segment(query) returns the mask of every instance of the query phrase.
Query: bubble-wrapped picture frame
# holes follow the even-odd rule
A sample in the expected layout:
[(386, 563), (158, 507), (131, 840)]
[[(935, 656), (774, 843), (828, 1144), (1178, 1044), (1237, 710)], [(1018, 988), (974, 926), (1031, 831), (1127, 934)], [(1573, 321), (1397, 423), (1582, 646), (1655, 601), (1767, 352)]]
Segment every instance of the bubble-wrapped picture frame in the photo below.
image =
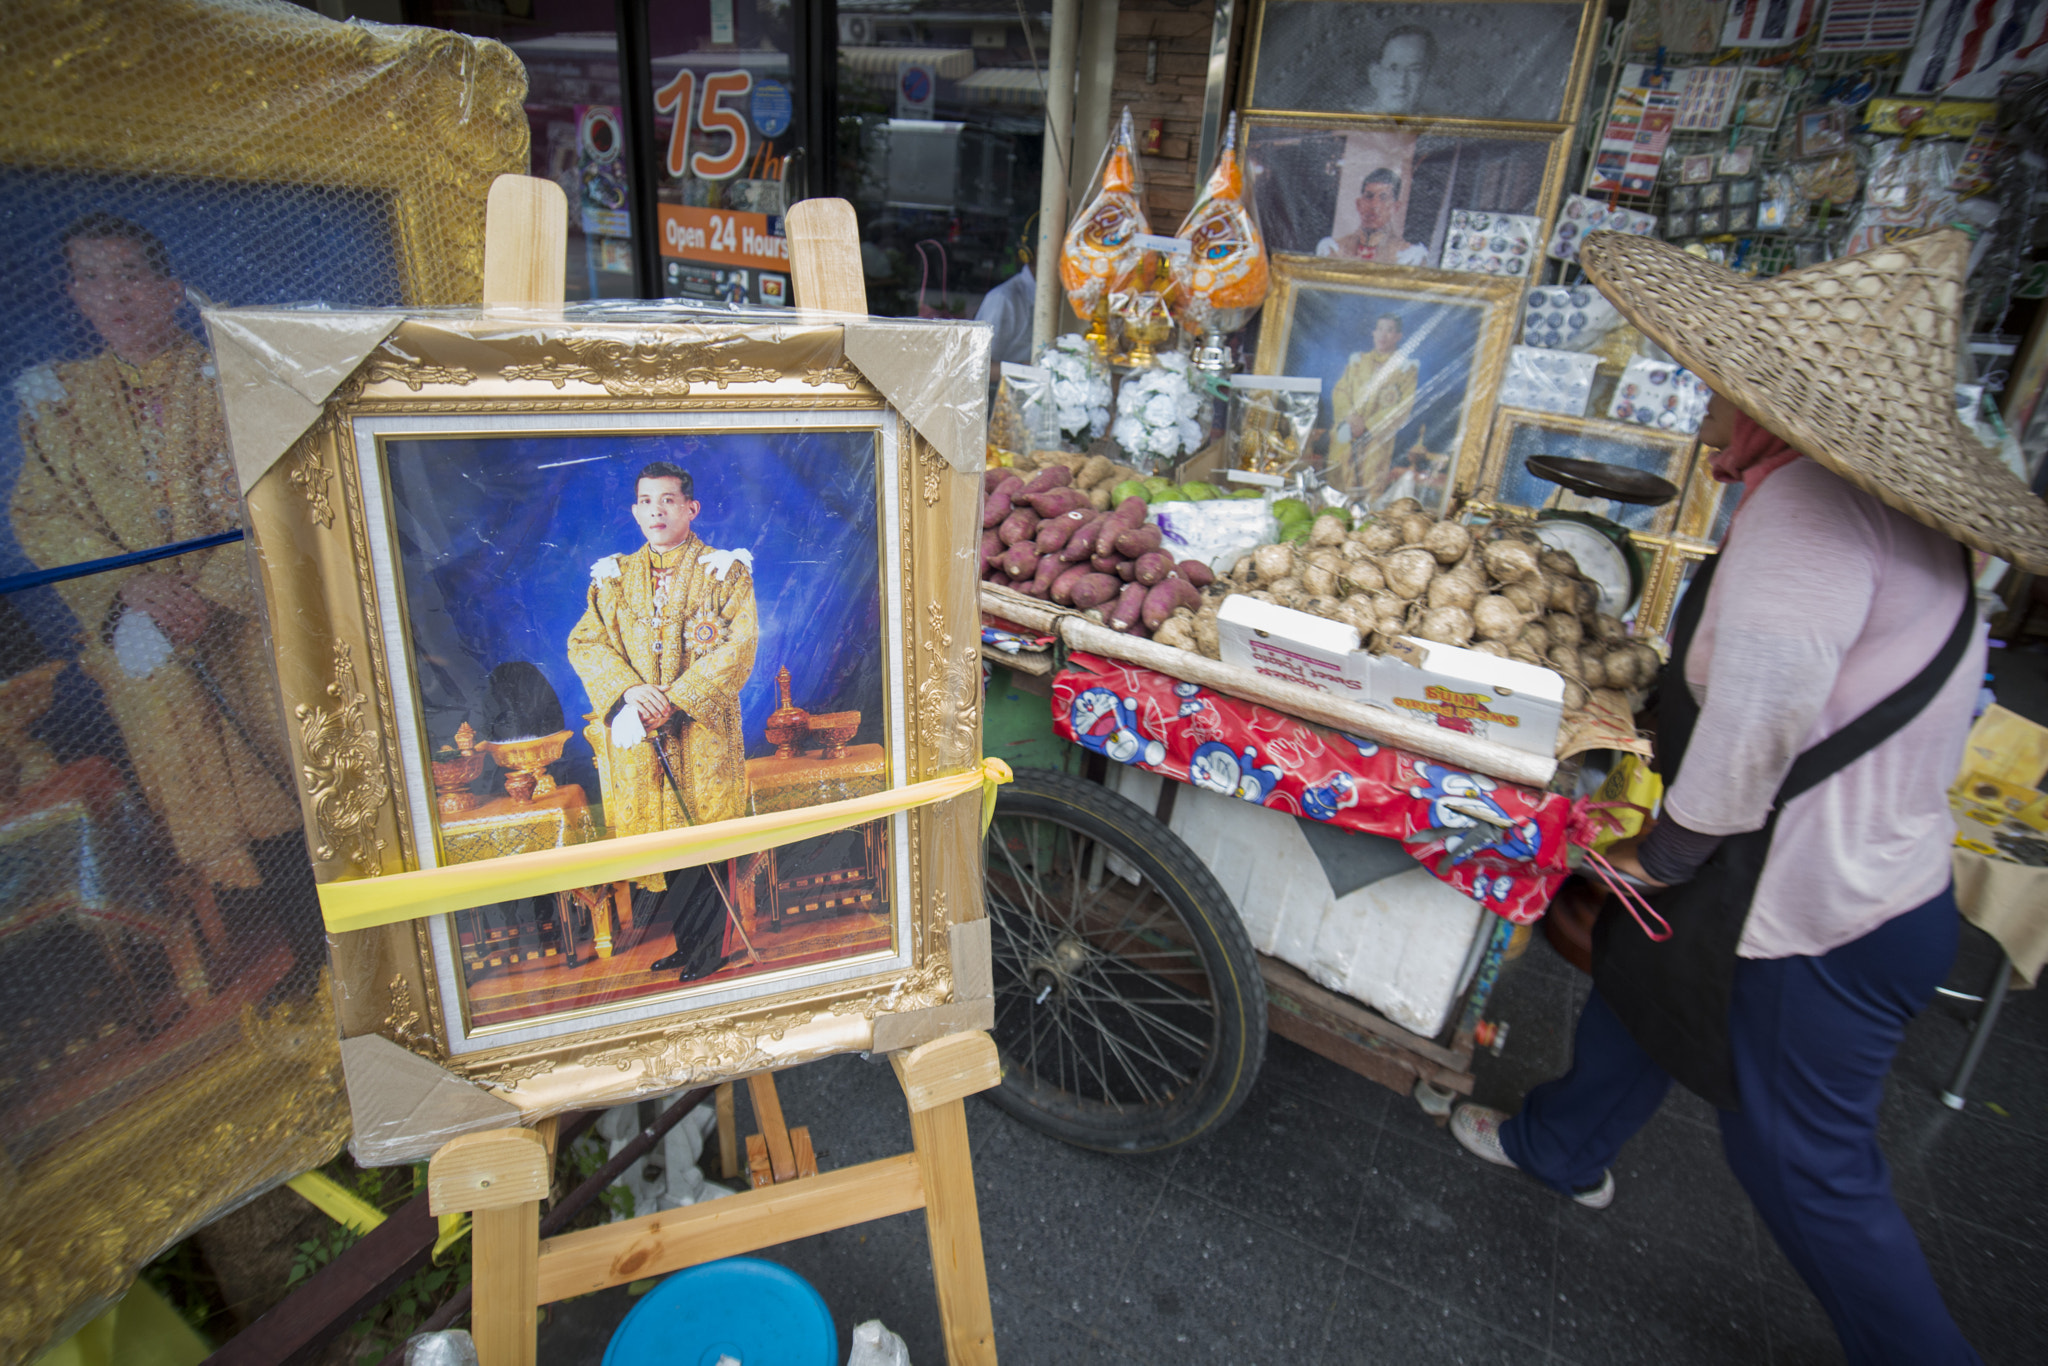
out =
[[(522, 1121), (854, 1051), (888, 1051), (991, 1022), (979, 857), (981, 790), (977, 576), (987, 332), (983, 326), (589, 305), (555, 313), (317, 314), (254, 310), (210, 313), (250, 522), (333, 958), (359, 1160), (409, 1161), (453, 1134), (420, 1111), (378, 1120), (354, 1045), (381, 1040), (485, 1089)], [(754, 857), (856, 830), (835, 812), (867, 811), (863, 877), (823, 876), (804, 910), (860, 920), (872, 939), (779, 964), (766, 941), (774, 908), (752, 897)], [(507, 662), (529, 672), (505, 706), (538, 706), (539, 720), (491, 720)], [(525, 972), (531, 1009), (497, 1010), (478, 989)], [(687, 506), (673, 548), (648, 501), (663, 497)], [(526, 936), (494, 960), (482, 941), (506, 921)], [(847, 665), (804, 674), (806, 659), (836, 646)], [(642, 682), (668, 698), (635, 725)], [(812, 510), (803, 479), (838, 489)], [(580, 741), (595, 772), (572, 767)]]

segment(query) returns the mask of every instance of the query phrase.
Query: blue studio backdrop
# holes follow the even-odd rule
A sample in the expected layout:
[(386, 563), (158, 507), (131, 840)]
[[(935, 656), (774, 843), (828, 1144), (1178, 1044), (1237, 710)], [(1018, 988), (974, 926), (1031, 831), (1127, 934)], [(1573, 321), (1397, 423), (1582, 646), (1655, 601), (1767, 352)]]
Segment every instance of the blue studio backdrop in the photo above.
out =
[(499, 665), (525, 660), (538, 668), (554, 688), (574, 735), (564, 759), (588, 762), (582, 726), (593, 704), (565, 655), (568, 635), (585, 610), (592, 565), (604, 556), (633, 552), (645, 544), (631, 513), (640, 468), (662, 459), (689, 471), (702, 509), (691, 529), (708, 547), (751, 551), (760, 628), (755, 664), (740, 699), (749, 756), (771, 752), (761, 727), (779, 703), (775, 675), (788, 667), (793, 704), (812, 712), (861, 710), (860, 744), (882, 742), (884, 701), (876, 436), (871, 430), (479, 437), (396, 440), (386, 448), (416, 676), (430, 746), (445, 745), (465, 719), (482, 731), (488, 675)]

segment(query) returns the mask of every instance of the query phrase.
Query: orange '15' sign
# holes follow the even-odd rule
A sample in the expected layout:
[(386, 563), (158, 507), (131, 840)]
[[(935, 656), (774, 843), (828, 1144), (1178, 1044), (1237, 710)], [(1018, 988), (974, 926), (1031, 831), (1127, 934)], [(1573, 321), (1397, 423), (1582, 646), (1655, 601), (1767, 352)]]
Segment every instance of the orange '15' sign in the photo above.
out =
[(736, 266), (787, 270), (788, 243), (785, 237), (770, 235), (770, 217), (762, 214), (663, 204), (659, 206), (661, 222), (660, 252), (665, 256)]
[[(752, 151), (753, 133), (745, 116), (725, 102), (743, 102), (753, 89), (753, 75), (745, 70), (710, 73), (703, 78), (701, 100), (696, 99), (697, 75), (686, 68), (655, 92), (656, 110), (675, 115), (665, 155), (668, 175), (679, 178), (687, 173), (700, 179), (716, 181), (733, 177), (745, 166)], [(722, 133), (727, 141), (723, 149), (690, 151), (692, 122), (709, 143)]]

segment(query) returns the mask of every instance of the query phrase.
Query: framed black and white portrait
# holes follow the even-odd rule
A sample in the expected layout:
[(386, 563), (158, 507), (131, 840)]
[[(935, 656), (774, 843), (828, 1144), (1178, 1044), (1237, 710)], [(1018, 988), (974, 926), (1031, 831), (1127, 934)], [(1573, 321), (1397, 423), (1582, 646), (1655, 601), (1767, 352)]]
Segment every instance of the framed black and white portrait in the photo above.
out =
[(1440, 267), (1456, 214), (1528, 216), (1548, 222), (1561, 192), (1563, 137), (1556, 133), (1374, 120), (1369, 127), (1253, 117), (1247, 120), (1246, 140), (1253, 198), (1269, 250), (1381, 265)]
[(1583, 98), (1599, 14), (1586, 0), (1453, 0), (1430, 3), (1375, 3), (1370, 0), (1265, 0), (1257, 13), (1247, 110), (1348, 115), (1362, 114), (1533, 123), (1568, 123), (1576, 117)]

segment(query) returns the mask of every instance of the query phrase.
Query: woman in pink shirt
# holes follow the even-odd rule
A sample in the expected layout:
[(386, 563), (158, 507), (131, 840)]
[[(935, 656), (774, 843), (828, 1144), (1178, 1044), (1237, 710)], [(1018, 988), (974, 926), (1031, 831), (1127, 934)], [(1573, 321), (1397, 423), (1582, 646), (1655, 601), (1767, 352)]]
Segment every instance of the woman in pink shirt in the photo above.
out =
[(1578, 1023), (1570, 1072), (1530, 1092), (1517, 1116), (1466, 1105), (1452, 1119), (1457, 1141), (1486, 1160), (1517, 1167), (1594, 1209), (1614, 1200), (1613, 1157), (1656, 1111), (1674, 1079), (1719, 1107), (1726, 1158), (1784, 1251), (1828, 1311), (1851, 1363), (1974, 1363), (1894, 1197), (1875, 1131), (1884, 1078), (1908, 1021), (1930, 998), (1954, 959), (1958, 919), (1948, 871), (1954, 832), (1945, 797), (1961, 757), (1985, 652), (1963, 541), (2030, 567), (2048, 567), (2048, 509), (1961, 428), (1953, 410), (1953, 361), (1966, 240), (1943, 232), (1757, 283), (1646, 239), (1589, 236), (1580, 256), (1589, 277), (1637, 324), (1716, 390), (1699, 435), (1717, 478), (1744, 486), (1729, 538), (1681, 601), (1659, 702), (1658, 765), (1667, 787), (1660, 821), (1607, 857), (1649, 892), (1655, 938), (1611, 902), (1594, 933), (1594, 989)]

